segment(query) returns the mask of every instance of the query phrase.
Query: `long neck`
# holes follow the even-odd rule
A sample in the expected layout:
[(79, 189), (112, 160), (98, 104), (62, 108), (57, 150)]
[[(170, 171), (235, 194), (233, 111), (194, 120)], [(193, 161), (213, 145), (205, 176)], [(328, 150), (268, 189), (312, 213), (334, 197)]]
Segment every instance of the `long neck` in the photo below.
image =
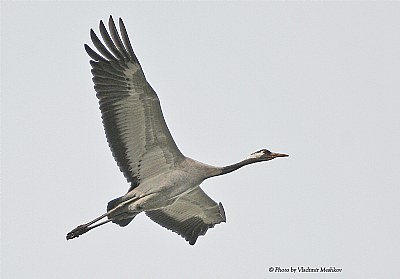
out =
[(212, 177), (223, 175), (234, 171), (246, 165), (258, 162), (260, 161), (254, 158), (248, 158), (241, 161), (237, 163), (223, 167), (217, 167), (202, 163), (198, 161), (194, 160), (190, 158), (186, 158), (187, 165), (188, 165), (190, 169), (199, 170), (198, 177), (201, 177), (202, 180)]
[(237, 163), (220, 168), (218, 174), (217, 174), (214, 176), (223, 175), (232, 172), (240, 168), (249, 164), (255, 163), (260, 161), (253, 159), (255, 158), (249, 158), (247, 159), (246, 159)]

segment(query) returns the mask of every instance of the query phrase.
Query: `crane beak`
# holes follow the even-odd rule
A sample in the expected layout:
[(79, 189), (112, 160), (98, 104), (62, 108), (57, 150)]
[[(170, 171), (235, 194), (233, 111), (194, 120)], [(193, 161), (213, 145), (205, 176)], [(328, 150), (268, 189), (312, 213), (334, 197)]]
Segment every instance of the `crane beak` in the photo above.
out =
[(272, 153), (269, 155), (273, 158), (282, 157), (287, 157), (290, 155), (278, 153)]

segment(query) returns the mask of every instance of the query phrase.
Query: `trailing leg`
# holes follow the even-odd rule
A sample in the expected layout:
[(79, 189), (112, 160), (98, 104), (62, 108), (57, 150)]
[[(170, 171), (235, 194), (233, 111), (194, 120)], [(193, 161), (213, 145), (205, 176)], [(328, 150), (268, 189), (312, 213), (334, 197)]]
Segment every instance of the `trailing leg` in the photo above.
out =
[[(80, 225), (68, 233), (66, 237), (67, 240), (72, 239), (78, 237), (83, 234), (84, 234), (92, 229), (107, 223), (111, 221), (121, 226), (126, 226), (133, 219), (135, 215), (132, 218), (132, 214), (129, 215), (129, 217), (125, 217), (126, 213), (121, 208), (128, 203), (133, 202), (138, 199), (135, 197), (131, 198), (125, 201), (122, 196), (109, 202), (107, 208), (107, 212), (104, 214), (85, 224)], [(102, 219), (108, 217), (108, 220), (103, 221), (97, 224), (96, 223)]]
[(106, 217), (108, 217), (107, 216), (109, 212), (106, 213), (97, 218), (93, 220), (88, 223), (80, 225), (67, 234), (66, 238), (67, 240), (72, 239), (78, 237), (83, 234), (94, 228), (95, 228), (111, 221), (112, 220), (107, 220), (94, 225), (93, 224)]

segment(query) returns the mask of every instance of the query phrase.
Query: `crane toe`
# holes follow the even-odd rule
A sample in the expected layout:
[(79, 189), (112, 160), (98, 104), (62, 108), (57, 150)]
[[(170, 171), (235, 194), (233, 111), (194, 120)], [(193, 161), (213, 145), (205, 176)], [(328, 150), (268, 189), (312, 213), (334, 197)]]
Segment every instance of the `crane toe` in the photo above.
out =
[(66, 238), (67, 240), (72, 239), (78, 237), (83, 234), (90, 230), (90, 228), (86, 225), (80, 225), (67, 234)]

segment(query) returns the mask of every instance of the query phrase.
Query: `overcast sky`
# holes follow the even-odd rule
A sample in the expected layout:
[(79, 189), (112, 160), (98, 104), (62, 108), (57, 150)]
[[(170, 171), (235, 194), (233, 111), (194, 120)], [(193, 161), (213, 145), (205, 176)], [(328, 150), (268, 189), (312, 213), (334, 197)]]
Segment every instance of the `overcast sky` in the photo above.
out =
[[(313, 275), (320, 278), (399, 278), (400, 192), (400, 2), (196, 2), (192, 3), (176, 2), (15, 2), (1, 1), (1, 278), (309, 278), (310, 274), (270, 273), (269, 267), (337, 267), (343, 271), (334, 275)], [(106, 202), (125, 193), (129, 187), (113, 159), (106, 142), (91, 77), (89, 59), (83, 48), (83, 43), (90, 43), (89, 28), (98, 32), (99, 19), (107, 20), (110, 14), (124, 19), (133, 47), (149, 81), (159, 96), (167, 123), (179, 147), (185, 155), (213, 165), (231, 164), (262, 148), (289, 154), (289, 157), (249, 166), (231, 174), (208, 180), (201, 186), (213, 199), (223, 202), (228, 222), (215, 226), (192, 247), (179, 236), (157, 225), (142, 214), (125, 228), (107, 224), (77, 239), (66, 241), (65, 236), (71, 229), (105, 212)]]

